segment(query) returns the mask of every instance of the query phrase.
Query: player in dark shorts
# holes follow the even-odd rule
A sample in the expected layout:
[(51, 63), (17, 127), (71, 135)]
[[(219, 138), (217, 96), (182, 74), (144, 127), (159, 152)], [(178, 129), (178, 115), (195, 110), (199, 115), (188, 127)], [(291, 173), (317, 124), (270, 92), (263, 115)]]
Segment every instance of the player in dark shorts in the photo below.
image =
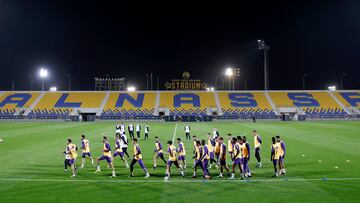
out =
[(242, 158), (241, 149), (241, 139), (238, 140), (239, 139), (235, 138), (236, 137), (232, 138), (232, 143), (234, 147), (233, 154), (231, 158), (233, 162), (232, 169), (232, 173), (230, 178), (228, 179), (232, 180), (235, 178), (235, 174), (236, 168), (237, 166), (239, 169), (241, 178), (243, 179), (244, 175), (243, 174), (243, 162), (241, 156)]
[(207, 145), (206, 146), (206, 142), (207, 141), (203, 140), (201, 142), (203, 150), (203, 153), (201, 159), (203, 164), (204, 174), (206, 179), (210, 179), (211, 178), (210, 173), (208, 169), (208, 166), (210, 158), (209, 149)]
[(196, 143), (195, 148), (195, 153), (193, 158), (194, 160), (194, 172), (192, 178), (196, 178), (196, 172), (198, 167), (200, 167), (202, 170), (204, 174), (202, 175), (205, 177), (204, 169), (203, 164), (201, 159), (203, 152), (203, 150), (201, 146), (200, 140), (196, 140), (195, 143)]
[(169, 158), (167, 164), (165, 178), (164, 178), (166, 182), (170, 177), (170, 169), (172, 165), (173, 164), (174, 164), (176, 168), (180, 170), (181, 176), (184, 177), (184, 174), (183, 169), (180, 164), (179, 166), (178, 159), (176, 149), (176, 148), (173, 144), (171, 140), (170, 139), (167, 143), (168, 147), (167, 153), (169, 154)]
[(158, 137), (156, 135), (155, 140), (155, 144), (154, 153), (153, 166), (154, 170), (157, 166), (157, 159), (159, 159), (160, 158), (166, 165), (167, 163), (164, 157), (163, 152), (163, 147)]
[(224, 143), (223, 137), (219, 137), (218, 140), (220, 148), (219, 158), (220, 166), (220, 176), (219, 174), (218, 178), (222, 178), (223, 176), (223, 170), (225, 169), (229, 175), (229, 169), (226, 163), (226, 153), (227, 153), (226, 149), (226, 145)]
[(111, 149), (110, 145), (106, 136), (104, 136), (103, 139), (103, 155), (97, 158), (96, 162), (97, 166), (97, 171), (96, 169), (95, 173), (99, 173), (101, 172), (100, 168), (100, 164), (99, 164), (101, 160), (106, 160), (109, 166), (111, 167), (112, 171), (112, 176), (110, 177), (116, 177), (115, 170), (113, 163), (111, 151)]

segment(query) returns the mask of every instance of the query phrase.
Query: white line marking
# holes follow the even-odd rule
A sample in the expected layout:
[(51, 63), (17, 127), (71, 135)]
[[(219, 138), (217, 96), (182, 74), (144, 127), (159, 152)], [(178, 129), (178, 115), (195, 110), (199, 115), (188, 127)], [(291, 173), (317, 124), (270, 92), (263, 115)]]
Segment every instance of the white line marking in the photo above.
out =
[[(265, 179), (244, 180), (238, 179), (232, 180), (218, 179), (206, 180), (202, 179), (194, 180), (170, 180), (167, 182), (172, 183), (205, 183), (203, 182), (210, 183), (217, 183), (221, 182), (222, 183), (241, 182), (245, 183), (258, 182), (290, 182), (313, 181), (343, 181), (356, 180), (360, 180), (360, 178), (353, 177), (353, 178), (349, 177), (351, 178), (322, 178), (300, 179), (296, 179), (298, 178), (290, 179), (283, 178)], [(131, 179), (125, 180), (116, 180), (118, 179), (110, 180), (99, 180), (73, 179), (33, 179), (27, 178), (29, 179), (23, 178), (25, 179), (19, 178), (2, 178), (4, 179), (0, 179), (0, 182), (10, 181), (31, 182), (98, 182), (121, 183), (162, 183), (165, 181), (163, 180), (129, 180)]]
[(176, 123), (174, 130), (173, 137), (172, 141), (174, 145), (175, 135), (176, 137), (177, 124)]

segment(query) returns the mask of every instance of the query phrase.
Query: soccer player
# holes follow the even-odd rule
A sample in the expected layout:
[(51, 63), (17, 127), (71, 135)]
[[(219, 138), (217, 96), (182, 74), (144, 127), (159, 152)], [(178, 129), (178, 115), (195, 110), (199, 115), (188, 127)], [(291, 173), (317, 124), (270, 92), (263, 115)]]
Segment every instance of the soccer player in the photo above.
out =
[(155, 169), (157, 166), (157, 159), (159, 159), (159, 158), (166, 164), (167, 164), (166, 160), (164, 158), (163, 152), (163, 148), (161, 143), (158, 137), (156, 135), (155, 140), (155, 147), (153, 153), (154, 151), (155, 155), (153, 161), (153, 168)]
[(150, 175), (147, 170), (142, 160), (141, 148), (140, 147), (137, 142), (138, 142), (138, 139), (136, 138), (135, 137), (132, 141), (133, 146), (133, 150), (134, 154), (133, 155), (133, 159), (130, 165), (130, 177), (134, 177), (133, 168), (134, 170), (134, 165), (138, 162), (141, 167), (145, 173), (146, 174), (145, 177), (146, 178), (150, 177)]
[(121, 134), (121, 128), (120, 124), (117, 124), (115, 127), (115, 131), (116, 135), (117, 133)]
[(233, 153), (231, 158), (233, 162), (232, 169), (232, 173), (230, 178), (228, 179), (233, 180), (235, 177), (235, 171), (237, 166), (238, 166), (240, 173), (240, 175), (242, 179), (244, 178), (243, 171), (242, 153), (241, 150), (241, 141), (234, 137), (233, 139), (232, 137), (232, 143), (234, 147), (234, 153)]
[(276, 138), (274, 137), (272, 137), (271, 155), (271, 156), (271, 160), (273, 163), (274, 169), (274, 173), (276, 173), (272, 176), (274, 177), (278, 177), (279, 175), (277, 167), (280, 155), (280, 145), (277, 141), (276, 143)]
[(220, 136), (218, 131), (215, 127), (213, 130), (213, 138), (219, 137)]
[(284, 160), (286, 152), (286, 148), (285, 144), (282, 140), (278, 134), (276, 137), (276, 141), (280, 144), (280, 148), (279, 165), (279, 174), (286, 174), (284, 163)]
[(170, 168), (173, 163), (176, 167), (176, 168), (180, 169), (181, 176), (184, 177), (184, 174), (183, 169), (179, 164), (177, 159), (176, 148), (173, 144), (172, 141), (169, 140), (167, 143), (168, 147), (167, 153), (169, 154), (169, 158), (167, 164), (165, 179), (166, 180), (168, 180), (170, 176)]
[(223, 137), (219, 137), (218, 139), (220, 151), (219, 155), (220, 169), (220, 176), (219, 174), (218, 178), (222, 178), (223, 176), (223, 169), (225, 169), (229, 174), (229, 169), (226, 163), (226, 145), (225, 145)]
[[(197, 145), (196, 143), (197, 141), (198, 140), (196, 135), (191, 136), (193, 137), (193, 144), (194, 148), (193, 150), (193, 154), (194, 156), (196, 151)], [(196, 162), (194, 158), (193, 169), (195, 166), (195, 162)]]
[(197, 167), (200, 167), (202, 170), (204, 174), (205, 177), (205, 175), (203, 165), (201, 158), (202, 158), (203, 150), (201, 146), (200, 140), (196, 140), (195, 142), (196, 144), (194, 158), (193, 156), (194, 162), (194, 170), (192, 178), (196, 178), (196, 175)]
[(120, 134), (125, 134), (126, 133), (125, 130), (125, 126), (123, 122), (120, 124)]
[(132, 123), (131, 122), (128, 126), (128, 130), (130, 138), (131, 139), (135, 138), (134, 137), (134, 127)]
[(184, 129), (185, 131), (186, 140), (190, 140), (191, 139), (190, 136), (190, 126), (189, 125), (185, 125)]
[(253, 133), (254, 140), (254, 144), (255, 156), (257, 160), (258, 164), (257, 162), (256, 166), (258, 168), (262, 167), (261, 158), (261, 153), (260, 155), (262, 140), (260, 135), (258, 135), (256, 130), (253, 130), (252, 135)]
[(193, 141), (194, 151), (196, 149), (197, 145), (196, 141), (198, 140), (196, 135), (191, 136), (193, 137)]
[(250, 145), (247, 141), (246, 135), (242, 137), (242, 143), (243, 141), (244, 149), (242, 150), (245, 150), (242, 154), (243, 161), (243, 165), (245, 177), (252, 177), (249, 166), (249, 164), (248, 164), (250, 160)]
[(228, 135), (228, 152), (230, 156), (231, 157), (232, 157), (233, 151), (232, 136), (232, 134), (230, 133), (226, 135)]
[(73, 144), (71, 139), (67, 139), (66, 155), (67, 153), (69, 156), (69, 163), (68, 163), (71, 167), (72, 172), (72, 176), (70, 177), (76, 177), (77, 173), (75, 165), (75, 163), (77, 156), (77, 148), (75, 144)]
[(240, 147), (242, 156), (243, 168), (243, 173), (247, 179), (247, 177), (251, 177), (250, 169), (249, 169), (250, 151), (250, 147), (249, 143), (246, 142), (246, 138), (244, 135), (240, 140)]
[(115, 151), (113, 157), (114, 160), (116, 156), (120, 156), (121, 160), (125, 163), (126, 168), (129, 168), (128, 163), (124, 157), (124, 153), (122, 147), (121, 148), (121, 143), (120, 134), (116, 134), (115, 143)]
[(80, 168), (83, 168), (85, 163), (86, 157), (87, 155), (90, 159), (93, 166), (94, 165), (94, 161), (92, 155), (91, 157), (90, 146), (89, 140), (86, 139), (85, 135), (81, 135), (81, 139), (82, 153), (82, 163)]
[(220, 146), (219, 137), (216, 137), (215, 140), (215, 144), (214, 151), (217, 165), (219, 166), (220, 149)]
[(201, 158), (203, 165), (204, 174), (206, 179), (210, 179), (211, 177), (208, 169), (208, 165), (210, 158), (208, 145), (207, 147), (206, 142), (207, 141), (203, 140), (201, 142), (203, 150), (203, 153)]
[(106, 160), (109, 166), (112, 170), (112, 176), (110, 177), (116, 177), (115, 170), (112, 159), (111, 149), (110, 145), (106, 136), (103, 136), (103, 154), (102, 156), (97, 158), (96, 162), (97, 166), (95, 173), (99, 173), (101, 172), (100, 167), (100, 161), (102, 160)]
[(121, 134), (120, 137), (121, 138), (120, 141), (120, 145), (122, 149), (122, 150), (127, 156), (129, 160), (130, 158), (130, 157), (127, 151), (128, 145), (128, 140), (126, 134)]
[(67, 144), (64, 152), (63, 152), (65, 156), (64, 165), (64, 171), (67, 172), (68, 170), (68, 166), (72, 167), (71, 166), (69, 162), (70, 162), (70, 156), (67, 152)]
[(137, 123), (136, 126), (135, 130), (136, 129), (137, 138), (140, 139), (140, 136), (141, 128), (140, 124)]
[(146, 123), (145, 130), (144, 129), (145, 135), (144, 140), (148, 139), (149, 131), (149, 127), (148, 123)]
[(218, 167), (217, 163), (215, 159), (215, 155), (214, 150), (215, 152), (215, 139), (213, 138), (212, 137), (210, 133), (207, 134), (208, 138), (208, 143), (207, 145), (209, 150), (209, 154), (210, 162), (209, 169), (213, 168), (212, 167), (212, 165), (214, 162), (216, 167), (218, 170)]
[(181, 139), (182, 138), (177, 138), (178, 147), (177, 152), (178, 152), (178, 156), (179, 164), (183, 167), (181, 168), (186, 169), (186, 162), (185, 158), (186, 154), (185, 150), (185, 146)]

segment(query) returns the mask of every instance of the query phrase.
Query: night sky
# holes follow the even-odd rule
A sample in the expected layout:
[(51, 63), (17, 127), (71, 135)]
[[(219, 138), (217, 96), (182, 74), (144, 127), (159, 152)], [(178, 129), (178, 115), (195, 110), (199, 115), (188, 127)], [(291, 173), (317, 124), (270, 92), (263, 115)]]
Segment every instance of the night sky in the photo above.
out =
[(28, 74), (34, 75), (34, 88), (40, 91), (41, 83), (36, 70), (41, 66), (46, 66), (51, 73), (46, 86), (54, 85), (63, 90), (67, 89), (67, 74), (71, 74), (73, 90), (94, 90), (94, 77), (104, 77), (108, 74), (112, 77), (126, 77), (128, 82), (135, 85), (140, 89), (146, 89), (146, 73), (154, 73), (154, 89), (156, 89), (155, 76), (160, 75), (160, 88), (164, 90), (164, 83), (174, 78), (181, 78), (182, 71), (189, 71), (192, 79), (201, 79), (213, 86), (216, 76), (221, 79), (226, 66), (239, 67), (242, 73), (236, 81), (236, 89), (244, 89), (245, 79), (249, 90), (263, 90), (263, 55), (257, 48), (257, 38), (263, 39), (271, 46), (269, 58), (270, 89), (302, 89), (302, 74), (308, 73), (306, 89), (325, 89), (332, 84), (340, 86), (340, 75), (345, 72), (344, 89), (360, 89), (360, 1), (285, 1), (271, 1), (252, 3), (225, 4), (205, 2), (201, 4), (175, 2), (171, 4), (144, 4), (137, 1), (132, 5), (119, 1), (112, 3), (108, 1), (73, 1), (51, 0), (45, 1), (31, 0), (0, 0), (0, 90), (10, 90), (15, 80), (15, 90), (29, 90), (30, 82)]

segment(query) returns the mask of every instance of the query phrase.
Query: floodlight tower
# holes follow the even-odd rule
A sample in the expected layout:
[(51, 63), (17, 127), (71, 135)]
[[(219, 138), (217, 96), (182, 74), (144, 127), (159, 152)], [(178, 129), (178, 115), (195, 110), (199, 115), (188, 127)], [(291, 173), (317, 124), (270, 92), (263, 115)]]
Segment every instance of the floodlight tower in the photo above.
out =
[(28, 76), (30, 80), (30, 91), (34, 90), (33, 89), (33, 78), (32, 74), (28, 74)]
[(42, 91), (45, 91), (45, 80), (48, 76), (48, 70), (44, 68), (40, 68), (39, 73), (39, 75), (42, 80)]
[(270, 50), (270, 46), (266, 44), (264, 40), (258, 39), (257, 41), (258, 45), (258, 49), (263, 51), (264, 53), (264, 90), (268, 90), (269, 86), (268, 73), (268, 51)]
[(71, 75), (70, 74), (66, 74), (66, 75), (68, 79), (68, 91), (71, 91)]
[(343, 89), (343, 77), (347, 76), (346, 75), (346, 73), (342, 73), (340, 76), (340, 84), (341, 82), (340, 87), (342, 91)]
[[(229, 78), (229, 88), (228, 88), (230, 91), (231, 87), (231, 79), (235, 78), (232, 76), (234, 76), (234, 72), (233, 68), (229, 67), (230, 68), (226, 68), (225, 71), (225, 76)], [(234, 89), (234, 84), (233, 87)]]
[(306, 79), (308, 75), (307, 73), (304, 73), (302, 78), (303, 82), (303, 90), (307, 89), (306, 88)]

